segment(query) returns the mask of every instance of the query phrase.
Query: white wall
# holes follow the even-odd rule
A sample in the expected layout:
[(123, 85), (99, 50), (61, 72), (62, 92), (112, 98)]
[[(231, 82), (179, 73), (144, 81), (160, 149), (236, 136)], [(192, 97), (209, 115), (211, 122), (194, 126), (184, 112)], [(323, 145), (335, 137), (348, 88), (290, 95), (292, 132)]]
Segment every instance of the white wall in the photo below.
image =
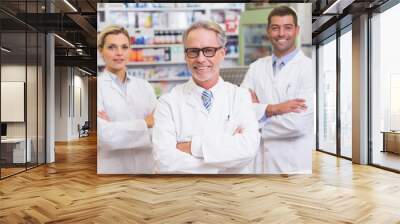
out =
[(78, 124), (83, 125), (88, 119), (88, 78), (83, 76), (83, 73), (76, 69), (71, 67), (56, 67), (56, 75), (55, 108), (55, 120), (56, 126), (55, 141), (67, 141), (79, 138), (78, 128)]
[(78, 71), (79, 72), (77, 75), (77, 70), (75, 70), (74, 81), (74, 88), (75, 92), (74, 93), (75, 105), (74, 110), (75, 110), (73, 122), (72, 126), (76, 128), (74, 128), (73, 128), (72, 132), (74, 136), (78, 136), (78, 131), (77, 126), (78, 124), (83, 125), (85, 121), (88, 121), (88, 77), (86, 77), (80, 76), (83, 74)]
[[(44, 117), (44, 88), (42, 68), (36, 66), (16, 64), (5, 64), (1, 66), (1, 75), (2, 81), (24, 82), (26, 86), (26, 107), (24, 101), (24, 105), (22, 108), (24, 114), (26, 111), (26, 120), (22, 122), (7, 122), (7, 137), (14, 138), (23, 138), (27, 136), (31, 143), (30, 147), (31, 149), (32, 161), (35, 162), (38, 157), (40, 163), (44, 163), (44, 153), (45, 148), (44, 135), (45, 134), (44, 127), (45, 124)], [(13, 109), (9, 107), (4, 107), (0, 109), (12, 114), (14, 111), (8, 111)], [(7, 96), (1, 96), (6, 98)]]
[[(1, 65), (1, 81), (11, 81), (26, 82), (25, 78), (26, 74), (26, 68), (28, 73), (28, 74), (36, 74), (36, 67), (31, 66), (25, 67), (25, 65)], [(25, 137), (25, 122), (7, 122), (7, 137)], [(28, 88), (27, 98), (28, 96), (27, 102), (32, 102), (32, 97), (36, 98), (36, 89), (32, 89)], [(36, 114), (28, 113), (28, 121), (36, 121)], [(36, 80), (34, 84), (30, 79), (30, 84), (36, 85)], [(1, 108), (1, 110), (6, 110), (9, 108)], [(28, 125), (28, 128), (33, 127), (33, 125)], [(29, 90), (33, 90), (35, 92), (30, 93)], [(33, 105), (28, 106), (33, 106), (36, 108), (37, 104)], [(34, 115), (34, 117), (30, 116)], [(36, 129), (36, 125), (34, 128)], [(29, 129), (28, 132), (29, 134)], [(34, 73), (33, 72), (34, 69)]]
[(70, 78), (67, 67), (56, 67), (55, 70), (55, 128), (55, 141), (68, 141), (68, 122), (69, 112), (68, 110), (69, 106), (68, 99), (69, 101), (68, 90), (70, 81), (69, 78)]

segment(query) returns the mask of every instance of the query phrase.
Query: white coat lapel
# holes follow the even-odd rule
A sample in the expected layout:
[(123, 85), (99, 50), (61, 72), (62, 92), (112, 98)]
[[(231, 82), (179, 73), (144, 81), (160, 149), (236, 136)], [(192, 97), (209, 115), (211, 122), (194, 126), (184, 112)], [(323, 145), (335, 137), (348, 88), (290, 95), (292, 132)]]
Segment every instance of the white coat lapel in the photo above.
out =
[(121, 97), (125, 97), (125, 95), (122, 91), (113, 80), (111, 76), (114, 75), (109, 72), (107, 72), (107, 79), (105, 80), (109, 81), (106, 83), (109, 83), (110, 88), (114, 89)]
[(264, 91), (269, 91), (270, 93), (268, 97), (270, 97), (270, 99), (266, 102), (273, 103), (278, 103), (279, 101), (279, 86), (278, 88), (279, 79), (277, 76), (281, 75), (279, 74), (274, 75), (273, 70), (272, 61), (272, 57), (268, 57), (268, 59), (266, 62), (266, 72), (265, 76), (267, 76), (263, 80)]
[(289, 93), (291, 88), (295, 88), (294, 86), (298, 79), (298, 72), (300, 71), (296, 71), (301, 65), (298, 64), (301, 58), (302, 54), (301, 50), (300, 53), (299, 51), (295, 56), (295, 57), (286, 64), (277, 75), (275, 89), (276, 87), (278, 94), (279, 92), (279, 100), (281, 101), (285, 101), (291, 98), (290, 94)]
[(110, 89), (110, 91), (106, 91), (110, 93), (116, 92), (121, 95), (121, 93), (119, 89), (113, 81), (111, 75), (113, 75), (107, 72), (104, 77), (104, 83), (106, 88)]
[(184, 92), (185, 96), (184, 97), (187, 105), (195, 109), (196, 110), (201, 112), (205, 114), (209, 114), (208, 113), (201, 103), (201, 99), (198, 99), (199, 96), (194, 92), (195, 90), (195, 84), (191, 79), (190, 81), (184, 84)]
[(114, 81), (112, 81), (111, 87), (116, 90), (121, 97), (125, 97), (125, 94), (122, 92), (121, 87), (120, 89)]
[(273, 83), (275, 79), (273, 72), (272, 59), (272, 57), (268, 58), (266, 65), (266, 79), (264, 79), (264, 82), (267, 83)]

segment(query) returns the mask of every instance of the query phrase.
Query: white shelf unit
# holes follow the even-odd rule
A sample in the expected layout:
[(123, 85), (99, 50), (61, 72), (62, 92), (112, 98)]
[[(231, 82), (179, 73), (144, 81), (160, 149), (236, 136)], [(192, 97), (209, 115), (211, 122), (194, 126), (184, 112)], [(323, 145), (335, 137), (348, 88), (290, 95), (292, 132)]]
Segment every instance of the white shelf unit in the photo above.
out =
[(135, 28), (129, 27), (131, 28), (128, 28), (130, 32), (143, 31), (154, 31), (152, 32), (157, 31), (178, 31), (182, 32), (186, 29), (181, 28), (165, 27), (160, 27), (144, 28)]
[[(147, 49), (160, 49), (165, 48), (170, 54), (169, 61), (161, 57), (161, 61), (133, 61), (128, 63), (128, 70), (132, 70), (133, 74), (139, 74), (138, 77), (144, 77), (156, 87), (156, 93), (163, 93), (167, 91), (177, 84), (188, 80), (191, 76), (177, 76), (183, 71), (187, 71), (187, 66), (181, 55), (180, 57), (172, 57), (173, 52), (183, 52), (183, 48), (181, 43), (155, 44), (151, 41), (137, 44), (137, 36), (148, 34), (155, 36), (181, 35), (191, 22), (183, 22), (184, 25), (174, 23), (168, 20), (172, 17), (173, 20), (180, 22), (178, 18), (183, 18), (182, 14), (186, 13), (188, 19), (191, 15), (193, 20), (197, 16), (202, 18), (216, 21), (225, 29), (226, 24), (225, 18), (226, 12), (237, 16), (238, 21), (240, 14), (245, 8), (245, 3), (204, 3), (194, 4), (198, 7), (184, 7), (193, 3), (178, 3), (158, 4), (165, 5), (176, 6), (177, 7), (159, 8), (141, 8), (123, 7), (127, 5), (134, 7), (135, 3), (101, 3), (98, 8), (98, 31), (110, 24), (118, 24), (124, 26), (132, 36), (135, 36), (135, 41), (130, 43), (132, 51), (144, 51)], [(238, 46), (238, 27), (235, 32), (227, 31), (228, 44), (237, 44), (233, 47), (227, 46), (228, 53), (221, 67), (229, 67), (238, 65), (238, 56), (237, 52)], [(98, 70), (104, 69), (104, 62), (98, 58)], [(158, 21), (154, 23), (153, 15), (158, 15)], [(150, 22), (144, 19), (143, 15), (151, 18)], [(165, 13), (166, 14), (167, 22), (162, 19)], [(178, 62), (173, 58), (180, 59)], [(156, 78), (158, 77), (169, 77), (167, 78)], [(159, 24), (168, 24), (163, 26)], [(138, 73), (138, 70), (144, 71)]]
[[(128, 68), (129, 67), (138, 66), (146, 66), (163, 65), (183, 65), (187, 63), (184, 61), (162, 61), (152, 62), (148, 62), (144, 61), (146, 62), (131, 62), (127, 63)], [(97, 66), (99, 67), (103, 67), (105, 66), (104, 62), (98, 62)]]
[(160, 44), (144, 45), (140, 45), (134, 44), (136, 45), (131, 45), (131, 48), (134, 49), (152, 48), (158, 48), (175, 47), (182, 46), (182, 44)]
[(225, 59), (235, 59), (239, 58), (239, 55), (237, 54), (229, 54), (225, 56)]
[(227, 36), (238, 36), (239, 35), (238, 32), (234, 32), (234, 33), (227, 32), (226, 35)]
[(244, 6), (242, 7), (238, 6), (230, 7), (218, 7), (220, 6), (215, 7), (215, 5), (212, 5), (208, 7), (156, 7), (150, 7), (146, 8), (146, 7), (141, 8), (137, 7), (138, 8), (126, 7), (100, 7), (96, 10), (99, 11), (107, 11), (105, 10), (112, 11), (120, 11), (141, 12), (148, 12), (167, 11), (191, 11), (196, 10), (201, 11), (205, 11), (210, 10), (208, 11), (228, 10), (238, 10), (242, 11), (244, 10)]
[(187, 63), (184, 61), (158, 61), (156, 62), (130, 62), (126, 65), (131, 66), (145, 66), (150, 65), (148, 66), (155, 65), (183, 65)]
[(190, 77), (167, 77), (165, 78), (153, 78), (147, 79), (147, 81), (152, 82), (165, 82), (165, 81), (169, 82), (186, 81), (190, 79)]
[(162, 12), (169, 11), (167, 12), (173, 11), (177, 11), (175, 12), (182, 11), (204, 11), (208, 10), (206, 8), (198, 7), (187, 7), (185, 8), (121, 8), (109, 8), (106, 10), (113, 12), (119, 12), (123, 11), (130, 12)]

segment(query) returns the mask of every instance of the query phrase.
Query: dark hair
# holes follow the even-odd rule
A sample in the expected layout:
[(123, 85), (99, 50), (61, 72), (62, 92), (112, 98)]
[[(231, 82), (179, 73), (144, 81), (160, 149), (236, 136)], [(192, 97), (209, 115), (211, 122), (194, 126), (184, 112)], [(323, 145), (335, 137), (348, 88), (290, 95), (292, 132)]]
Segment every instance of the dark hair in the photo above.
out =
[(291, 8), (287, 6), (278, 6), (273, 9), (268, 16), (268, 27), (269, 27), (271, 22), (271, 18), (274, 16), (288, 16), (288, 15), (293, 17), (294, 22), (295, 26), (298, 26), (297, 21), (297, 15), (295, 11)]

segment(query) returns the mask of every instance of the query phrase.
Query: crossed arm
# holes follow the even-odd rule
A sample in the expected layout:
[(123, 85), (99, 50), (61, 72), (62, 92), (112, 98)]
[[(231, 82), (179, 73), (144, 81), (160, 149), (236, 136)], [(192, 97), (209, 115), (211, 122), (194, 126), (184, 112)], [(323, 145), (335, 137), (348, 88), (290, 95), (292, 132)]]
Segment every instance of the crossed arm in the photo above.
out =
[[(192, 143), (191, 141), (186, 141), (188, 142), (179, 142), (176, 144), (176, 148), (181, 151), (185, 153), (187, 153), (191, 155), (192, 155), (192, 149), (191, 151), (192, 145), (191, 147)], [(232, 135), (241, 134), (243, 133), (243, 128), (241, 127), (237, 127), (233, 133)]]
[[(267, 124), (263, 125), (263, 133), (262, 131), (263, 138), (282, 139), (294, 137), (301, 137), (309, 132), (309, 127), (313, 126), (313, 109), (314, 111), (313, 102), (313, 88), (305, 87), (300, 92), (296, 98), (288, 101), (276, 104), (267, 104), (264, 113), (268, 120)], [(257, 105), (257, 100), (253, 102)]]
[(250, 99), (248, 99), (248, 104), (245, 108), (240, 118), (243, 122), (230, 132), (222, 132), (214, 130), (215, 126), (203, 127), (210, 131), (200, 136), (192, 136), (192, 140), (185, 142), (178, 142), (177, 137), (179, 130), (174, 129), (176, 127), (171, 107), (165, 100), (161, 99), (155, 113), (155, 125), (153, 134), (154, 152), (155, 157), (158, 162), (158, 171), (162, 173), (217, 173), (222, 169), (243, 167), (251, 161), (255, 156), (258, 147), (260, 136), (258, 132), (258, 125), (251, 107)]

